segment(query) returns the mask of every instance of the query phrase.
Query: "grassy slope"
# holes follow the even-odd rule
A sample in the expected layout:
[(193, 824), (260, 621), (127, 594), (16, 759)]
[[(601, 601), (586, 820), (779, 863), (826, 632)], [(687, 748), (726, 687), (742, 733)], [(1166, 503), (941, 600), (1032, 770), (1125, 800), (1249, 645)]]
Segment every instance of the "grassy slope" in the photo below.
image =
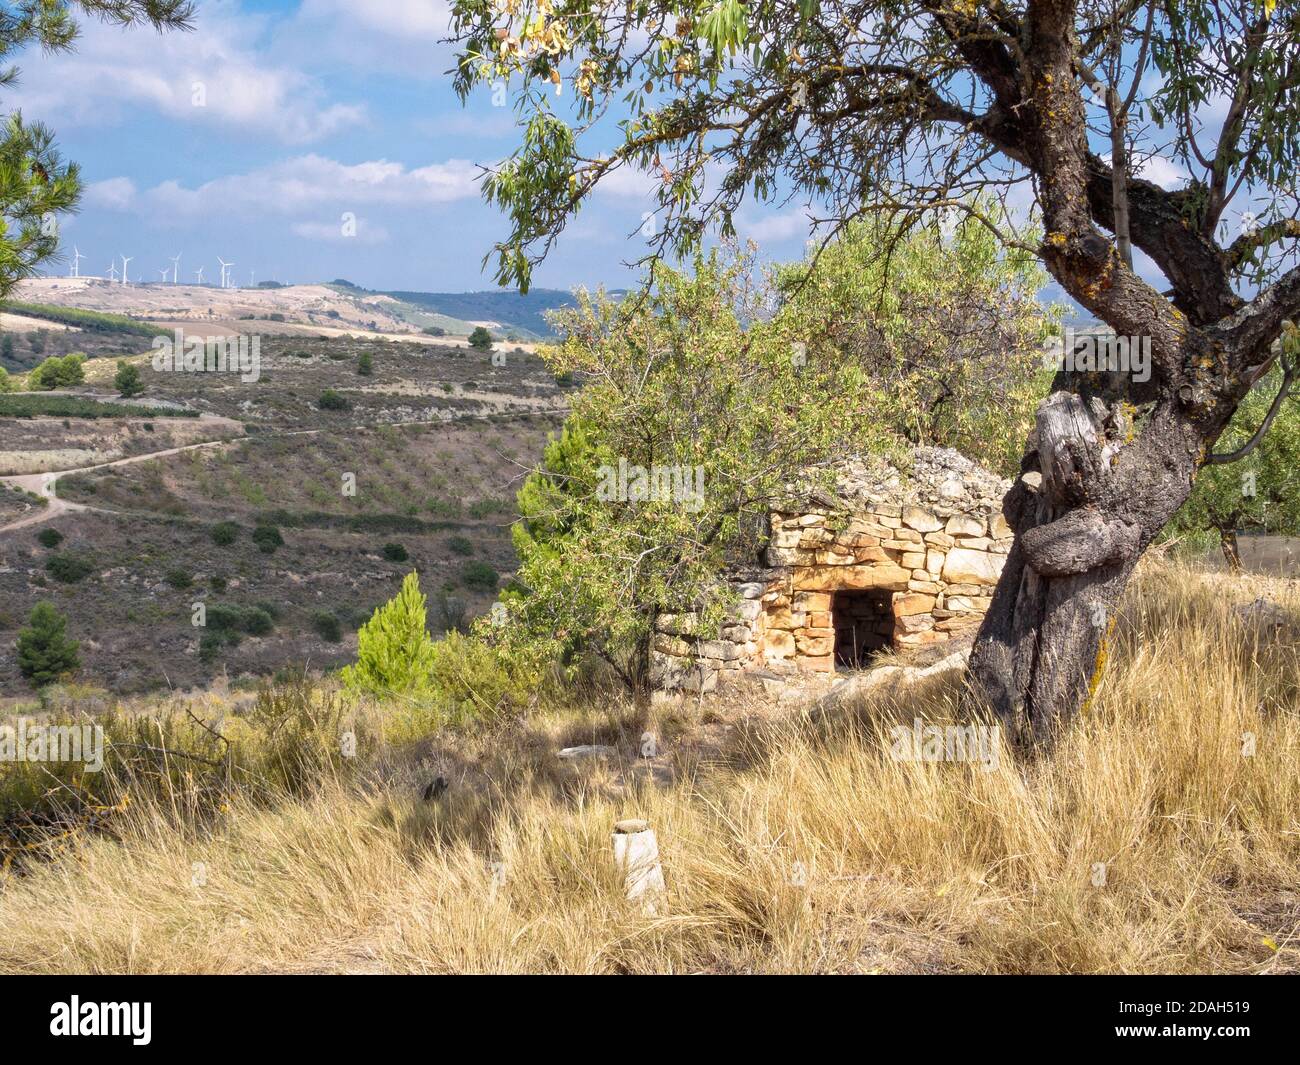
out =
[[(1230, 607), (1266, 591), (1299, 616), (1296, 584), (1237, 582), (1149, 562), (1126, 600), (1111, 656), (1091, 708), (1052, 756), (1022, 767), (1003, 752), (997, 767), (894, 761), (889, 755), (888, 723), (946, 719), (954, 702), (952, 682), (820, 718), (748, 699), (657, 707), (650, 719), (599, 696), (579, 710), (544, 709), (488, 732), (436, 735), (406, 750), (364, 748), (372, 769), (350, 783), (327, 777), (309, 796), (268, 805), (234, 796), (210, 831), (180, 828), (172, 801), (138, 801), (113, 816), (120, 839), (73, 839), (69, 851), (0, 888), (0, 969), (11, 972), (282, 971), (444, 971), (691, 972), (697, 971), (1262, 972), (1300, 971), (1300, 633), (1260, 633), (1235, 618)], [(610, 826), (629, 815), (647, 817), (658, 830), (669, 894), (656, 915), (626, 905), (610, 860)], [(582, 741), (619, 743), (627, 760), (578, 768), (554, 759), (556, 746)], [(453, 781), (445, 799), (426, 805), (417, 795), (434, 770)], [(650, 764), (634, 756), (646, 728), (659, 736), (662, 753)], [(230, 698), (216, 695), (202, 712), (239, 716)], [(1243, 754), (1243, 733), (1255, 736), (1254, 755)]]

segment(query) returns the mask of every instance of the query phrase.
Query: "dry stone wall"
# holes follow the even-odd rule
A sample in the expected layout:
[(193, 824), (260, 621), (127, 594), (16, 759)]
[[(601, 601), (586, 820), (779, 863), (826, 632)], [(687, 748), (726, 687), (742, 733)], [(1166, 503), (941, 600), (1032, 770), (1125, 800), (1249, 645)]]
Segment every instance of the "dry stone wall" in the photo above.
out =
[(736, 602), (714, 639), (701, 634), (698, 614), (661, 614), (651, 650), (654, 680), (661, 688), (706, 691), (746, 671), (833, 676), (837, 666), (864, 665), (871, 652), (885, 646), (898, 649), (946, 642), (977, 627), (987, 609), (1013, 539), (999, 508), (1010, 484), (950, 449), (918, 448), (907, 463), (895, 465), (878, 460), (849, 459), (836, 466), (834, 492), (791, 493), (793, 501), (770, 515), (765, 566), (732, 569), (722, 577), (731, 585)]

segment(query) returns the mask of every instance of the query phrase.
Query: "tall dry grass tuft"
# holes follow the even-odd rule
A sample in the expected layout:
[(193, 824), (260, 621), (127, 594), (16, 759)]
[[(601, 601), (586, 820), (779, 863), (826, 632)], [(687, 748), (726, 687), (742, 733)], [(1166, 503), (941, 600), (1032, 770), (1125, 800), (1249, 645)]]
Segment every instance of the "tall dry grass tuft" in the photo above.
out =
[[(985, 763), (898, 760), (893, 726), (950, 722), (957, 694), (950, 682), (834, 712), (751, 713), (735, 720), (719, 750), (708, 707), (680, 709), (647, 725), (671, 741), (672, 781), (628, 762), (572, 769), (552, 753), (580, 733), (601, 741), (637, 734), (646, 721), (600, 707), (581, 720), (540, 711), (531, 720), (454, 742), (477, 776), (456, 779), (444, 799), (427, 804), (406, 784), (325, 780), (315, 794), (267, 807), (236, 799), (214, 829), (183, 828), (148, 798), (124, 813), (117, 839), (87, 839), (74, 853), (2, 883), (0, 968), (13, 972), (296, 971), (691, 972), (695, 971), (1264, 972), (1300, 969), (1300, 634), (1242, 620), (1232, 608), (1261, 594), (1259, 586), (1154, 563), (1134, 583), (1115, 631), (1111, 656), (1090, 707), (1050, 756), (1025, 764), (999, 745)], [(669, 891), (654, 914), (626, 902), (610, 857), (610, 826), (628, 816), (646, 817), (658, 833)], [(1278, 581), (1268, 593), (1300, 620), (1300, 594)]]

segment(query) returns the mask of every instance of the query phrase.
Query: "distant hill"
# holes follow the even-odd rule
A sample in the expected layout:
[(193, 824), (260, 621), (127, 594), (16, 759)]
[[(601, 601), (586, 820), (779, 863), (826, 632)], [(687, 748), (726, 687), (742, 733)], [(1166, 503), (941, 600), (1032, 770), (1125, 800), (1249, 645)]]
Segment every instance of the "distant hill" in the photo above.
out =
[(533, 289), (526, 295), (507, 290), (493, 290), (457, 293), (445, 293), (402, 291), (386, 291), (379, 293), (454, 319), (472, 322), (487, 321), (500, 323), (503, 332), (514, 326), (522, 333), (540, 337), (552, 335), (552, 331), (545, 318), (546, 311), (574, 304), (573, 296), (568, 291), (551, 289)]

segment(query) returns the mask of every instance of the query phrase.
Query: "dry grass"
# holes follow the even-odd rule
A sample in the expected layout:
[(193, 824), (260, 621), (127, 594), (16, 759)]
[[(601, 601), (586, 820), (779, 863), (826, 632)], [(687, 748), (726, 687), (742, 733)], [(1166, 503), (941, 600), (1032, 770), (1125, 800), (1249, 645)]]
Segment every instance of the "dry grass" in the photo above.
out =
[[(0, 969), (11, 972), (337, 971), (654, 972), (727, 971), (1278, 972), (1300, 970), (1300, 634), (1253, 630), (1230, 611), (1265, 587), (1153, 563), (1131, 589), (1110, 661), (1093, 705), (1052, 756), (1026, 767), (1001, 750), (998, 766), (894, 760), (887, 728), (895, 720), (948, 720), (955, 692), (947, 684), (831, 717), (759, 709), (722, 727), (706, 706), (680, 709), (649, 722), (667, 751), (650, 774), (627, 763), (575, 769), (552, 755), (563, 742), (634, 740), (646, 722), (621, 709), (576, 721), (543, 714), (505, 730), (446, 740), (424, 763), (460, 767), (441, 802), (421, 802), (414, 767), (388, 766), (383, 786), (325, 784), (314, 797), (269, 809), (236, 803), (213, 833), (182, 831), (152, 807), (128, 812), (120, 841), (88, 839), (74, 853), (0, 886)], [(650, 819), (660, 840), (669, 893), (653, 916), (624, 902), (610, 856), (610, 825), (629, 815)], [(1300, 617), (1296, 586), (1278, 581), (1266, 591)], [(1245, 733), (1254, 735), (1254, 756), (1242, 753)]]

